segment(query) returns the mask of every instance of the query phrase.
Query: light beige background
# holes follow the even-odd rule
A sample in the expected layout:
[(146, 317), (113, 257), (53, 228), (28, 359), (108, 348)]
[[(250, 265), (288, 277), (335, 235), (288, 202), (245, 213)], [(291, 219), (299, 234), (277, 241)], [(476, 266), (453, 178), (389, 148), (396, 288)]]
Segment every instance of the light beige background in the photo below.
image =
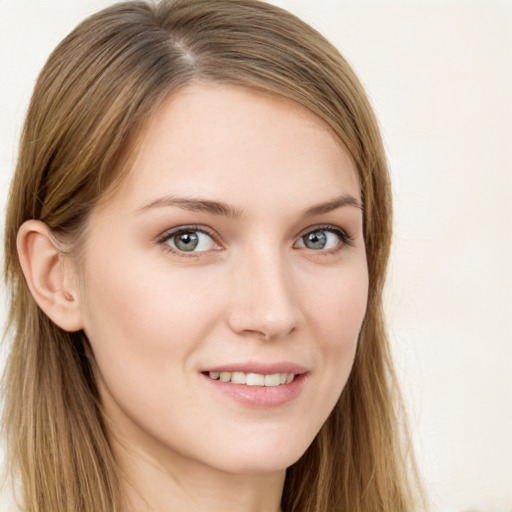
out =
[[(512, 0), (407, 0), (277, 0), (273, 2), (298, 14), (330, 38), (353, 65), (366, 86), (381, 123), (394, 180), (396, 223), (388, 300), (391, 337), (409, 408), (418, 456), (434, 512), (478, 510), (482, 512), (512, 512), (512, 154)], [(14, 165), (17, 141), (34, 80), (52, 48), (86, 15), (113, 2), (109, 0), (0, 0), (0, 211), (4, 211), (8, 184)], [(5, 319), (5, 300), (0, 319)]]

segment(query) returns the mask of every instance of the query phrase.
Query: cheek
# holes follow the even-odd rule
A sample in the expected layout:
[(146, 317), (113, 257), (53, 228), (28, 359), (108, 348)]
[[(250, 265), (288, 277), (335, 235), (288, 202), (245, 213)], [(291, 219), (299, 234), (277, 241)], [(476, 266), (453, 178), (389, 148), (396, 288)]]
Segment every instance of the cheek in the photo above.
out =
[[(180, 348), (182, 340), (194, 338), (199, 326), (197, 319), (202, 317), (206, 323), (214, 311), (211, 305), (216, 303), (208, 297), (208, 289), (198, 275), (191, 278), (190, 273), (170, 268), (164, 264), (150, 265), (143, 259), (126, 261), (121, 256), (114, 262), (94, 266), (87, 279), (86, 298), (86, 323), (93, 339), (103, 338), (107, 334), (109, 344), (125, 343), (133, 349), (139, 348), (143, 352), (153, 349), (164, 348), (169, 349)], [(173, 339), (173, 344), (167, 343), (162, 347), (162, 340)]]
[(181, 375), (185, 381), (192, 374), (187, 371), (195, 361), (193, 355), (213, 330), (221, 313), (218, 287), (212, 285), (219, 280), (214, 271), (192, 273), (170, 266), (165, 258), (158, 258), (149, 262), (143, 257), (124, 258), (125, 251), (120, 251), (108, 260), (96, 261), (91, 260), (85, 288), (86, 300), (85, 331), (91, 343), (101, 378), (120, 402), (126, 398), (133, 402), (137, 395), (140, 403), (148, 403), (147, 389), (152, 389), (151, 394), (169, 396), (173, 386), (173, 376)]
[[(329, 344), (341, 347), (346, 342), (351, 342), (356, 339), (360, 329), (366, 312), (368, 292), (368, 276), (365, 259), (354, 265), (348, 266), (337, 272), (331, 272), (330, 276), (320, 281), (321, 286), (317, 287), (314, 293), (302, 293), (306, 301), (304, 309), (310, 317), (311, 322), (322, 334), (322, 338)], [(305, 284), (304, 291), (308, 288)]]
[[(187, 279), (184, 272), (173, 273), (154, 265), (150, 268), (141, 261), (124, 262), (120, 254), (115, 265), (106, 263), (94, 267), (94, 272), (89, 273), (86, 290), (87, 305), (85, 330), (94, 352), (98, 370), (97, 380), (106, 410), (117, 426), (123, 428), (128, 417), (135, 424), (145, 425), (144, 430), (151, 431), (155, 425), (174, 423), (169, 418), (178, 407), (168, 408), (169, 403), (179, 401), (194, 403), (194, 396), (188, 392), (192, 374), (186, 370), (193, 362), (190, 356), (201, 343), (210, 324), (214, 323), (215, 313), (210, 305), (216, 303), (208, 299), (196, 280)], [(179, 400), (176, 396), (177, 379), (180, 379)], [(190, 421), (201, 422), (202, 418), (198, 417)], [(151, 425), (146, 425), (148, 418), (152, 421)]]
[(351, 370), (355, 355), (359, 333), (366, 313), (368, 290), (368, 277), (365, 260), (359, 264), (347, 268), (323, 281), (323, 286), (309, 301), (305, 308), (309, 313), (309, 323), (313, 331), (312, 336), (316, 339), (320, 357), (322, 358), (322, 370), (324, 376), (326, 408), (333, 407), (345, 385)]

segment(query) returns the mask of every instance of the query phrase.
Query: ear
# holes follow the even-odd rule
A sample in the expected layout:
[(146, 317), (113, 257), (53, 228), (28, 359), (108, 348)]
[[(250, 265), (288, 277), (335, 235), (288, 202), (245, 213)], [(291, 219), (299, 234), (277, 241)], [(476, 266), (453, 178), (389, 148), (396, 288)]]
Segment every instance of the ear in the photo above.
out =
[(71, 284), (77, 282), (69, 257), (61, 253), (52, 238), (50, 229), (43, 222), (35, 220), (28, 220), (20, 227), (17, 237), (17, 248), (21, 267), (30, 291), (36, 302), (46, 315), (56, 324), (63, 329), (70, 332), (77, 331), (83, 328), (81, 311), (78, 299), (78, 286)]

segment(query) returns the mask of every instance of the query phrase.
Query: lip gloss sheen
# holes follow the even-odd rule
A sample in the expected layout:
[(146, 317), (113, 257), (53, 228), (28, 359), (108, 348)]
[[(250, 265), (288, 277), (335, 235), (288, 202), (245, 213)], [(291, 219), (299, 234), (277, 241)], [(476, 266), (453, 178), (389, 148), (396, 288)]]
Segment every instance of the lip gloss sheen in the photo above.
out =
[(224, 395), (248, 406), (260, 408), (266, 408), (277, 407), (285, 404), (296, 398), (300, 393), (307, 374), (303, 373), (295, 375), (294, 380), (287, 384), (283, 384), (276, 386), (251, 386), (243, 384), (237, 384), (230, 382), (223, 382), (209, 377), (208, 374), (203, 374), (203, 378), (216, 390)]

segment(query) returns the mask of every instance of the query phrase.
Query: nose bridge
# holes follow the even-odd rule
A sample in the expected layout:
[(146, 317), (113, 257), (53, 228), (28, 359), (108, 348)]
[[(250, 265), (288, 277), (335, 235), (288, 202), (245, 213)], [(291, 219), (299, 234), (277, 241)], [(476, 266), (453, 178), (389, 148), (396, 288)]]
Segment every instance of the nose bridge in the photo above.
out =
[(254, 248), (241, 255), (236, 264), (233, 298), (230, 317), (230, 324), (232, 329), (239, 333), (260, 335), (266, 338), (273, 338), (287, 335), (296, 328), (299, 318), (299, 310), (293, 284), (293, 276), (285, 255), (277, 246), (271, 248), (267, 247)]

